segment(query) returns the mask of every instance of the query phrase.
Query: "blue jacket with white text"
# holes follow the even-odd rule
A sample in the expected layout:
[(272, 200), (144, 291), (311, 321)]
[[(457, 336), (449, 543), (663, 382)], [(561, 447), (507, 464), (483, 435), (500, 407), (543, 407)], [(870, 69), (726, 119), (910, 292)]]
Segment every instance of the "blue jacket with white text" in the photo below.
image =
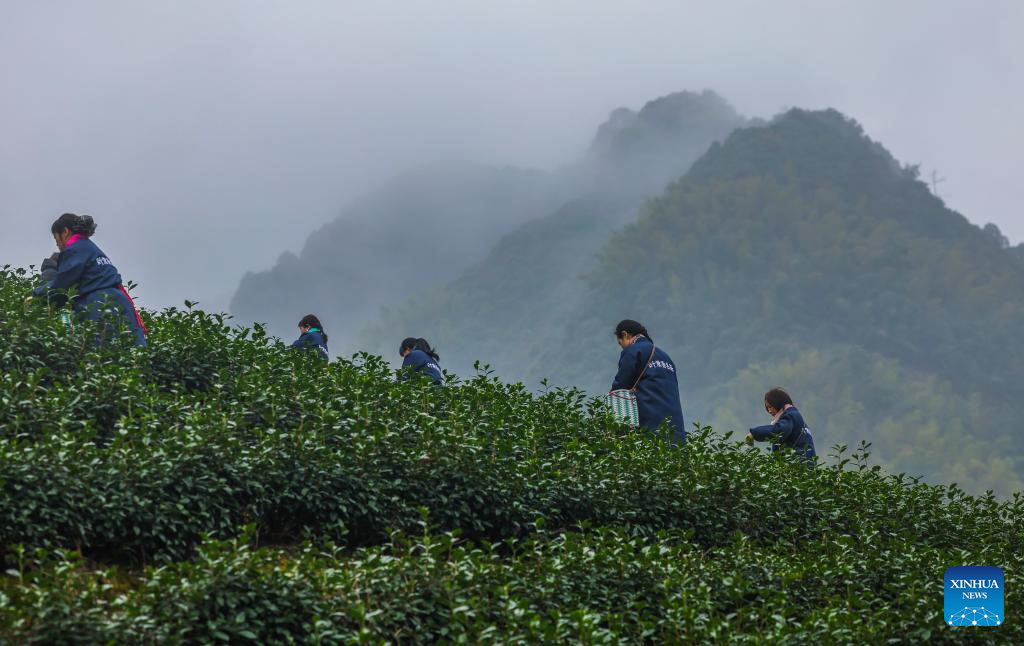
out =
[(443, 384), (444, 379), (439, 362), (423, 351), (418, 349), (414, 349), (405, 356), (403, 361), (402, 368), (411, 370), (422, 374), (430, 378), (434, 384), (439, 386)]
[(669, 356), (644, 336), (639, 336), (634, 342), (621, 351), (618, 370), (612, 384), (611, 390), (630, 389), (636, 383), (636, 394), (640, 427), (650, 430), (656, 430), (662, 421), (667, 421), (671, 427), (675, 440), (681, 444), (685, 442), (686, 434), (675, 363)]
[(87, 319), (98, 322), (102, 321), (109, 315), (120, 316), (135, 340), (135, 345), (143, 347), (147, 345), (144, 327), (133, 302), (122, 284), (122, 277), (111, 261), (90, 238), (79, 237), (58, 254), (56, 271), (49, 282), (33, 290), (35, 297), (74, 288), (78, 290), (72, 302), (73, 309)]
[(73, 287), (77, 288), (76, 302), (101, 289), (118, 288), (122, 283), (122, 278), (114, 265), (90, 238), (81, 237), (72, 244), (64, 248), (58, 255), (56, 273), (50, 282), (34, 290), (35, 296), (41, 296), (50, 290), (65, 290)]

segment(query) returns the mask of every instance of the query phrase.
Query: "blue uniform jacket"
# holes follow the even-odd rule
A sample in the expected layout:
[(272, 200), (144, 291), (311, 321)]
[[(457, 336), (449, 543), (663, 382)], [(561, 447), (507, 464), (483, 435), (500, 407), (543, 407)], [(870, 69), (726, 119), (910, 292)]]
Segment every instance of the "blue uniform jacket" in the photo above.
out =
[[(649, 365), (637, 384), (636, 391), (640, 427), (654, 431), (662, 421), (667, 421), (673, 429), (676, 440), (681, 443), (685, 442), (686, 432), (679, 391), (676, 367), (671, 358), (661, 348), (656, 348)], [(612, 384), (611, 390), (629, 389), (633, 386), (651, 355), (652, 341), (642, 336), (621, 351), (618, 370)]]
[(87, 238), (80, 238), (71, 245), (66, 247), (59, 253), (57, 261), (57, 271), (53, 279), (47, 284), (34, 290), (35, 295), (40, 296), (51, 290), (65, 290), (73, 287), (77, 288), (76, 302), (99, 290), (119, 287), (123, 281), (117, 269), (97, 245)]
[(422, 350), (414, 349), (403, 359), (402, 369), (410, 368), (414, 371), (428, 376), (435, 385), (442, 385), (444, 379), (439, 363)]
[(312, 348), (316, 348), (319, 357), (325, 361), (329, 361), (329, 356), (327, 343), (321, 331), (316, 328), (311, 328), (310, 330), (302, 334), (296, 341), (291, 344), (291, 348), (303, 349)]
[(799, 410), (795, 407), (790, 407), (783, 412), (778, 421), (772, 424), (751, 428), (750, 432), (756, 441), (773, 441), (772, 450), (777, 451), (784, 446), (792, 448), (803, 458), (808, 460), (816, 456), (813, 438)]
[(144, 331), (136, 318), (134, 305), (121, 290), (122, 278), (113, 263), (91, 239), (82, 237), (62, 250), (58, 255), (56, 274), (48, 283), (35, 289), (33, 295), (40, 296), (54, 290), (65, 290), (73, 287), (77, 289), (72, 305), (75, 311), (94, 321), (100, 322), (105, 315), (115, 311), (120, 315), (135, 338), (136, 345), (141, 346), (147, 345)]

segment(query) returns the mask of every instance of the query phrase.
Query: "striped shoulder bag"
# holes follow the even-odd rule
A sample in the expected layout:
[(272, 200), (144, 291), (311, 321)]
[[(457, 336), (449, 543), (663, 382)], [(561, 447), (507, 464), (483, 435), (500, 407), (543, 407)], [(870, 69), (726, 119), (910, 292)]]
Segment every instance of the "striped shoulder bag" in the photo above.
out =
[(653, 358), (656, 348), (652, 343), (652, 348), (649, 358), (640, 374), (630, 389), (619, 389), (610, 391), (606, 396), (606, 400), (615, 418), (621, 423), (628, 424), (630, 428), (635, 429), (639, 427), (639, 414), (636, 394), (636, 390), (640, 380), (645, 373)]

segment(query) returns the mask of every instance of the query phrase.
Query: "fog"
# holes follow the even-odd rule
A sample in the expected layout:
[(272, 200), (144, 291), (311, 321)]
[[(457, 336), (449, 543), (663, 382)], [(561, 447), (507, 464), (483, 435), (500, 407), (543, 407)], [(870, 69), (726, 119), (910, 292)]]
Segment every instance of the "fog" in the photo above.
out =
[(1016, 163), (1024, 138), (1017, 109), (1024, 103), (1024, 4), (1013, 1), (978, 3), (888, 2), (558, 2), (311, 2), (60, 2), (3, 0), (0, 14), (0, 264), (32, 265), (53, 251), (47, 227), (64, 210), (93, 214), (100, 226), (96, 239), (127, 278), (140, 283), (141, 304), (153, 307), (180, 304), (186, 297), (223, 309), (245, 271), (269, 268), (284, 250), (298, 251), (311, 230), (333, 219), (349, 201), (378, 187), (397, 171), (433, 160), (464, 160), (552, 169), (578, 157), (609, 112), (679, 90), (713, 88), (747, 116), (769, 116), (788, 106), (836, 108), (855, 118), (901, 160), (939, 174), (938, 193), (975, 223), (995, 222), (1014, 243), (1024, 240), (1024, 219)]

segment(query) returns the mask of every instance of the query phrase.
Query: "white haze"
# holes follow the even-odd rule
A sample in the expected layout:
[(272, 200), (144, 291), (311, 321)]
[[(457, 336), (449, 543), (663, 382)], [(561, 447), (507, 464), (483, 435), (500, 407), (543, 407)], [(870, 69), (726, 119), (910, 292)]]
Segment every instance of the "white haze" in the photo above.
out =
[(268, 268), (283, 250), (298, 250), (311, 229), (332, 218), (348, 200), (379, 185), (400, 169), (437, 159), (459, 159), (551, 169), (578, 157), (598, 125), (617, 105), (638, 108), (647, 100), (678, 90), (713, 88), (748, 116), (770, 116), (786, 106), (835, 107), (855, 118), (901, 160), (940, 173), (939, 193), (975, 223), (996, 222), (1014, 243), (1024, 240), (1021, 186), (1016, 162), (1024, 141), (1019, 109), (1024, 102), (1024, 2), (619, 2), (573, 1), (301, 2), (209, 1), (146, 2), (3, 0), (0, 9), (0, 264), (33, 265), (52, 251), (47, 226), (62, 211), (89, 212), (101, 223), (97, 239), (127, 277), (141, 283), (142, 304), (165, 307), (190, 297), (223, 308), (245, 270)]

